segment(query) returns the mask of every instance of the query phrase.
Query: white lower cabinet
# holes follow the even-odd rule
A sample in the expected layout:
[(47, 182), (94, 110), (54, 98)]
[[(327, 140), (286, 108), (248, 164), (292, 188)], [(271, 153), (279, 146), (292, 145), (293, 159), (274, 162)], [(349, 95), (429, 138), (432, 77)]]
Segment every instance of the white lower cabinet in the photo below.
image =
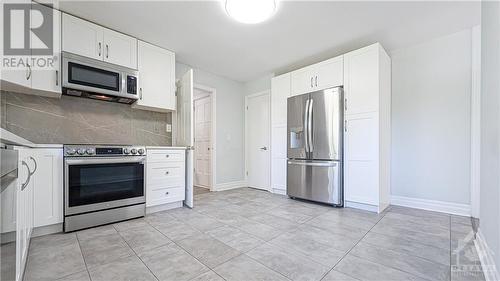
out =
[(34, 181), (31, 181), (37, 172), (36, 162), (32, 149), (26, 148), (18, 148), (19, 155), (17, 188), (16, 197), (17, 204), (16, 209), (16, 280), (22, 280), (25, 267), (28, 255), (28, 250), (32, 232), (34, 227), (33, 220), (34, 213), (33, 206)]
[(37, 162), (37, 173), (33, 176), (32, 180), (34, 184), (34, 227), (41, 227), (61, 223), (63, 222), (63, 152), (62, 148), (46, 148), (42, 149), (33, 149), (35, 161)]
[(146, 174), (146, 207), (152, 207), (182, 201), (185, 199), (185, 150), (152, 149), (147, 149)]

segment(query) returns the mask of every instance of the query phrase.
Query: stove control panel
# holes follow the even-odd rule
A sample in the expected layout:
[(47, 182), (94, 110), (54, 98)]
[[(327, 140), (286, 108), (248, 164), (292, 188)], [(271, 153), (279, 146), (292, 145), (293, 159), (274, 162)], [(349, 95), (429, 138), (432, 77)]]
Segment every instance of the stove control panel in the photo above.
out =
[(145, 147), (139, 146), (133, 146), (101, 145), (64, 145), (64, 156), (71, 157), (88, 157), (111, 156), (137, 156), (146, 155), (146, 151)]

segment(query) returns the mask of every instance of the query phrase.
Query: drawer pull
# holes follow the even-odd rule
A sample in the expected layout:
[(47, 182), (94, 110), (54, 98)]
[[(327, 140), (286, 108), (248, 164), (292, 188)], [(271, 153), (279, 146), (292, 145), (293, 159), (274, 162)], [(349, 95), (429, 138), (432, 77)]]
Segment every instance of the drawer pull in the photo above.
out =
[(166, 171), (165, 174), (168, 175), (169, 173), (169, 171)]
[(166, 158), (169, 158), (169, 155), (167, 153)]
[(168, 190), (165, 194), (165, 195), (169, 195), (169, 194)]

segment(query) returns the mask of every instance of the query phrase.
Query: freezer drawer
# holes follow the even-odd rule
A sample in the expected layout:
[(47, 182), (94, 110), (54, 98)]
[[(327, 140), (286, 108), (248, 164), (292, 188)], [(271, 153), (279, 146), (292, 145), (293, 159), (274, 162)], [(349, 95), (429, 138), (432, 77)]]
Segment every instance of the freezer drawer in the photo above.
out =
[(287, 196), (330, 204), (342, 207), (343, 203), (342, 176), (342, 171), (341, 162), (337, 161), (323, 161), (301, 160), (288, 160), (287, 165)]

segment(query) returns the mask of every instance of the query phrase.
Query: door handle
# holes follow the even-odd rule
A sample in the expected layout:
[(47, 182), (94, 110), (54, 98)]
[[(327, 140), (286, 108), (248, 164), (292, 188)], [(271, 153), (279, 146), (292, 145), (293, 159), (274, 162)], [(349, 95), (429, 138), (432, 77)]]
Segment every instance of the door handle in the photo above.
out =
[(260, 149), (266, 151), (267, 149), (267, 147), (263, 146), (265, 147), (261, 147)]
[(58, 79), (59, 75), (59, 71), (57, 70), (55, 71), (56, 75), (56, 86), (59, 86), (59, 77)]
[(315, 85), (317, 88), (318, 85), (318, 81), (317, 83), (318, 80), (316, 75), (315, 77)]
[(315, 87), (313, 85), (313, 77), (311, 77), (311, 88)]
[(109, 58), (109, 47), (107, 43), (106, 46), (106, 58)]
[(309, 152), (312, 152), (314, 148), (313, 147), (313, 142), (312, 129), (313, 123), (312, 125), (313, 111), (313, 101), (315, 101), (311, 98), (310, 100), (308, 114), (308, 121), (307, 132), (308, 138)]
[(100, 58), (101, 56), (102, 45), (100, 41), (98, 44), (99, 49), (98, 50), (99, 54), (98, 52), (98, 55)]
[(306, 153), (309, 152), (309, 146), (307, 134), (308, 130), (308, 123), (309, 109), (309, 105), (310, 99), (307, 99), (305, 108), (304, 117), (304, 131), (303, 129), (304, 135), (304, 139), (305, 145), (304, 143)]

